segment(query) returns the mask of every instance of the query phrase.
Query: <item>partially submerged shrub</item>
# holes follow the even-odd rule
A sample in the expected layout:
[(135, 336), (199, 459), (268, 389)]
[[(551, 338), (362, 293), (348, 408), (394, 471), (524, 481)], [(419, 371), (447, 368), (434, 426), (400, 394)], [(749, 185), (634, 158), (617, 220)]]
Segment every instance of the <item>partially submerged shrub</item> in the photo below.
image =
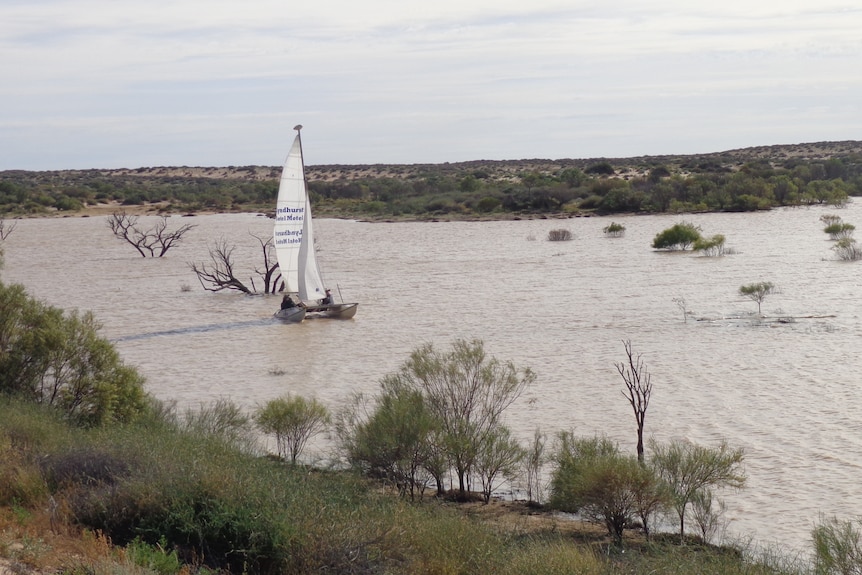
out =
[(573, 237), (571, 231), (566, 229), (555, 229), (549, 231), (548, 236), (548, 241), (570, 241)]
[(696, 240), (693, 245), (693, 250), (701, 252), (704, 256), (711, 257), (715, 257), (724, 255), (728, 253), (725, 247), (725, 236), (718, 234), (708, 238), (704, 238), (702, 237)]
[(839, 259), (846, 261), (854, 261), (862, 259), (862, 248), (860, 248), (855, 239), (848, 237), (843, 237), (837, 241), (835, 245), (831, 248), (837, 253)]
[(624, 225), (614, 222), (610, 222), (612, 223), (605, 227), (603, 229), (604, 234), (609, 237), (621, 237), (624, 235), (626, 228)]
[(685, 222), (681, 222), (657, 234), (653, 240), (652, 247), (656, 249), (661, 249), (674, 251), (685, 250), (689, 249), (697, 240), (701, 239), (701, 235), (700, 228), (691, 223)]
[(824, 232), (829, 234), (831, 240), (838, 240), (851, 237), (855, 229), (855, 226), (851, 224), (843, 222), (837, 222), (828, 225), (824, 228)]

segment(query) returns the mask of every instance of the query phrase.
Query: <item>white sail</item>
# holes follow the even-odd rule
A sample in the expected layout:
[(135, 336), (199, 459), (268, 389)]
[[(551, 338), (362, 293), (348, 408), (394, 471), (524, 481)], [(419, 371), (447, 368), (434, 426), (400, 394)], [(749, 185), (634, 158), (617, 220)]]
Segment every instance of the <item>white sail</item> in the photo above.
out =
[(307, 302), (324, 298), (325, 290), (315, 255), (311, 213), (305, 178), (300, 134), (298, 132), (284, 165), (280, 183), (275, 215), (274, 236), (277, 257), (282, 277), (285, 283), (285, 291), (299, 294), (300, 299)]

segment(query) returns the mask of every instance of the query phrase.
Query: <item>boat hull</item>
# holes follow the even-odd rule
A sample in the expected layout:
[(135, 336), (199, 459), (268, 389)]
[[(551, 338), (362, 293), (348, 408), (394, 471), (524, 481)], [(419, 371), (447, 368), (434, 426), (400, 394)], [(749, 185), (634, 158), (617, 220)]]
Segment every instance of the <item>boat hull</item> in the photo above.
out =
[(354, 317), (358, 308), (358, 303), (343, 303), (339, 304), (333, 304), (313, 306), (308, 306), (306, 317), (310, 319), (318, 318), (339, 319), (350, 319)]
[(307, 311), (304, 307), (297, 307), (282, 309), (276, 312), (274, 315), (277, 319), (292, 323), (298, 323), (303, 321), (307, 315)]

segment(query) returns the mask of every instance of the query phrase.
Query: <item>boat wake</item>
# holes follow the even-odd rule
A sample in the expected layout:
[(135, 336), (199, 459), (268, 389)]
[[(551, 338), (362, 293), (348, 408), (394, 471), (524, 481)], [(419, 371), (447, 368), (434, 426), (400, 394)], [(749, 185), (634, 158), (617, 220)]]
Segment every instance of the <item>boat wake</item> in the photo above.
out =
[(111, 339), (110, 342), (115, 343), (150, 339), (158, 337), (183, 335), (239, 329), (251, 327), (271, 325), (273, 322), (273, 318), (265, 318), (246, 321), (195, 326), (161, 331), (136, 334)]

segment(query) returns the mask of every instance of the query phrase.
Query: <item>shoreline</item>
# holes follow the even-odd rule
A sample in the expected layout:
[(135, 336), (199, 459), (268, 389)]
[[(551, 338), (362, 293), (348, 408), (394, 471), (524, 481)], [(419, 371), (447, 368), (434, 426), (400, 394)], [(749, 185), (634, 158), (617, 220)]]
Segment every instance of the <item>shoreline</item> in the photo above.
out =
[[(71, 218), (108, 217), (117, 212), (123, 212), (131, 216), (147, 216), (190, 217), (225, 214), (259, 214), (271, 217), (271, 210), (259, 209), (215, 210), (197, 210), (175, 211), (169, 208), (170, 203), (124, 205), (118, 202), (107, 204), (88, 205), (77, 211), (50, 211), (45, 213), (7, 216), (0, 215), (0, 220), (6, 219), (10, 221), (26, 219), (47, 218)], [(403, 216), (397, 217), (387, 216), (375, 217), (344, 215), (323, 210), (314, 214), (315, 219), (333, 219), (352, 220), (368, 223), (394, 223), (417, 222), (437, 223), (442, 222), (477, 222), (539, 220), (560, 220), (594, 217), (598, 214), (584, 212), (578, 213), (521, 214), (505, 213), (478, 215), (474, 214), (461, 216), (451, 214), (428, 217)], [(636, 214), (616, 214), (619, 216)]]

